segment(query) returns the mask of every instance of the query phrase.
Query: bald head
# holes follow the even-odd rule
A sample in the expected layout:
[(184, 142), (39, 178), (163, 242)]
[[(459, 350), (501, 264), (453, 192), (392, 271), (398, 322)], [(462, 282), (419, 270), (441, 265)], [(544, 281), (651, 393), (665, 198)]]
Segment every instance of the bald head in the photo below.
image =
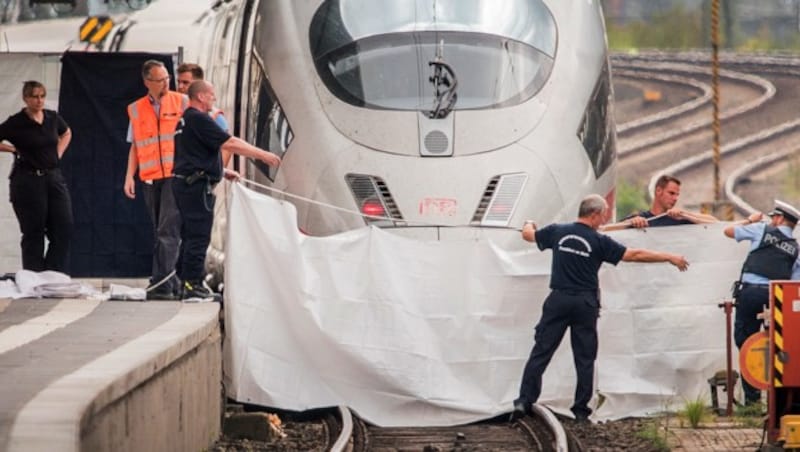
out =
[(203, 80), (196, 80), (190, 85), (188, 89), (187, 94), (190, 100), (197, 101), (201, 101), (199, 95), (206, 93), (213, 93), (213, 86), (210, 82)]

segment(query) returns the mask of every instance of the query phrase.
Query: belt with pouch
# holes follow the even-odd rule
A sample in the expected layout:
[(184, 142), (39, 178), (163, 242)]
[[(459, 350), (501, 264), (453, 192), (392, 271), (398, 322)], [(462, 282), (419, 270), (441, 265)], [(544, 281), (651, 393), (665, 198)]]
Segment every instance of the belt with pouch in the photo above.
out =
[(210, 177), (203, 171), (198, 171), (189, 175), (177, 174), (173, 174), (173, 177), (183, 180), (187, 185), (192, 185), (200, 180), (206, 180), (210, 182)]
[(206, 181), (209, 187), (213, 188), (220, 181), (217, 179), (213, 179), (204, 171), (198, 171), (189, 175), (177, 174), (173, 174), (173, 177), (184, 181), (188, 185), (192, 185), (201, 180)]
[(760, 288), (767, 289), (769, 288), (769, 284), (756, 284), (752, 283), (742, 282), (741, 284), (742, 288)]

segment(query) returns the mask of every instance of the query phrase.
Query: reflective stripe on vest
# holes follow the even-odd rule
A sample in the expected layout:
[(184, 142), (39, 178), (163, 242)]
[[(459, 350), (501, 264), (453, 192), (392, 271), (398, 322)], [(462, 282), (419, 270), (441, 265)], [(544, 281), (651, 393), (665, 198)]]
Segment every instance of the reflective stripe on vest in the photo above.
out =
[(143, 97), (128, 106), (128, 112), (131, 123), (133, 139), (139, 164), (139, 177), (143, 180), (153, 180), (172, 176), (174, 157), (174, 131), (183, 111), (188, 107), (188, 98), (180, 93), (169, 91), (160, 99), (160, 105), (158, 117), (148, 96)]

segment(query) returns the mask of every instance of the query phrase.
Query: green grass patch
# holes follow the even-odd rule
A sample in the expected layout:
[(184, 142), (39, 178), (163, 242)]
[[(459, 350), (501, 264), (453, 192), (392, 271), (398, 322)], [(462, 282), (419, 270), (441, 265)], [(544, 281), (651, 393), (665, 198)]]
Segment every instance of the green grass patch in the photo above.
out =
[(640, 48), (688, 49), (702, 47), (707, 40), (702, 23), (702, 12), (698, 10), (689, 10), (679, 5), (656, 14), (646, 21), (636, 21), (621, 25), (607, 22), (607, 32), (609, 47), (615, 50), (628, 50)]
[(734, 410), (734, 417), (737, 423), (738, 424), (744, 427), (755, 428), (760, 428), (764, 426), (765, 412), (765, 407), (761, 402), (747, 406), (737, 405)]
[(706, 406), (705, 401), (698, 397), (696, 399), (685, 401), (682, 409), (680, 412), (681, 419), (687, 421), (692, 428), (698, 428), (704, 420), (708, 417), (709, 413), (708, 407)]
[(667, 439), (667, 431), (660, 428), (660, 422), (657, 420), (653, 420), (648, 422), (636, 433), (637, 437), (648, 441), (652, 444), (654, 452), (669, 452), (670, 450)]
[[(695, 7), (682, 5), (677, 2), (666, 2), (674, 6), (664, 8), (644, 19), (617, 23), (610, 17), (605, 21), (609, 46), (614, 51), (634, 51), (641, 49), (685, 50), (699, 48), (710, 48), (711, 18), (710, 2), (702, 2), (703, 6)], [(768, 20), (763, 20), (756, 30), (745, 33), (742, 29), (743, 18), (740, 9), (735, 2), (726, 2), (721, 5), (720, 18), (719, 42), (722, 47), (742, 52), (755, 52), (775, 50), (800, 50), (800, 33), (788, 33), (777, 28)]]
[(634, 184), (626, 180), (621, 179), (617, 181), (616, 192), (616, 209), (617, 219), (621, 219), (632, 213), (649, 209), (649, 204), (646, 195), (647, 191), (645, 187)]
[(789, 162), (787, 170), (782, 178), (781, 185), (782, 183), (782, 193), (786, 194), (791, 198), (797, 199), (796, 198), (800, 197), (800, 158), (794, 156)]

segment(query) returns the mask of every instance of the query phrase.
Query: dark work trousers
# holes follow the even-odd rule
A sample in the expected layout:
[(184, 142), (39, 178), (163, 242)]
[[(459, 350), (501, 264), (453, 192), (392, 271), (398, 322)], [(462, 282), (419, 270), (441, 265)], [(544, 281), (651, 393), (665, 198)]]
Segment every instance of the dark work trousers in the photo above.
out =
[(205, 274), (205, 269), (204, 265), (207, 251), (210, 241), (212, 227), (215, 198), (212, 192), (212, 186), (204, 179), (197, 180), (192, 184), (187, 184), (185, 179), (175, 178), (173, 186), (174, 195), (182, 218), (181, 237), (181, 269), (180, 278), (185, 281), (189, 281), (194, 283), (202, 280)]
[[(152, 266), (150, 283), (155, 284), (162, 280), (175, 270), (179, 254), (181, 221), (179, 211), (176, 205), (172, 188), (173, 178), (154, 180), (152, 184), (142, 183), (144, 198), (153, 224), (154, 238)], [(177, 277), (173, 277), (159, 287), (159, 290), (177, 292), (179, 288)]]
[[(769, 300), (769, 289), (767, 285), (752, 285), (744, 284), (736, 300), (736, 306), (734, 326), (734, 340), (739, 349), (750, 336), (760, 331), (763, 321), (755, 317), (762, 312)], [(745, 396), (745, 403), (753, 403), (759, 401), (761, 397), (761, 391), (747, 383), (742, 377), (742, 385)]]
[(542, 376), (552, 357), (562, 340), (567, 328), (569, 327), (574, 362), (577, 375), (577, 382), (574, 404), (571, 409), (576, 417), (587, 417), (593, 412), (588, 406), (593, 390), (594, 365), (598, 351), (597, 322), (599, 314), (599, 303), (596, 292), (553, 290), (544, 302), (541, 318), (535, 330), (535, 342), (524, 370), (520, 387), (520, 396), (514, 403), (520, 402), (526, 405), (537, 402), (542, 390)]
[[(22, 232), (21, 247), (23, 268), (32, 271), (54, 270), (66, 273), (70, 238), (73, 226), (71, 199), (64, 176), (59, 169), (40, 172), (15, 167), (10, 178), (10, 199)], [(45, 236), (49, 243), (45, 254)]]

